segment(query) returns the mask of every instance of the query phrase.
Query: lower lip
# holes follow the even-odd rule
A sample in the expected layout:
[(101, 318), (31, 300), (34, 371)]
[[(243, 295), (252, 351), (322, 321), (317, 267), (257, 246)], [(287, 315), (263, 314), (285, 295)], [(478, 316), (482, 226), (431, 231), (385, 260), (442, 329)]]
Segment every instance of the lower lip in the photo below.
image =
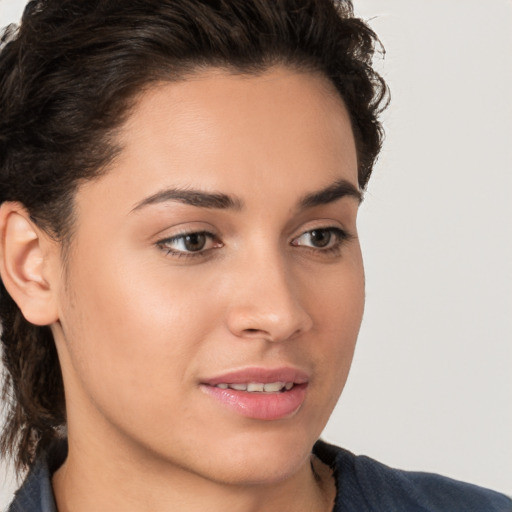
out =
[(261, 420), (277, 420), (286, 418), (295, 414), (299, 409), (304, 401), (306, 392), (307, 384), (296, 384), (291, 390), (277, 393), (267, 393), (240, 391), (231, 389), (223, 389), (213, 386), (205, 385), (201, 385), (201, 389), (210, 396), (217, 400), (224, 406), (238, 414), (245, 417)]

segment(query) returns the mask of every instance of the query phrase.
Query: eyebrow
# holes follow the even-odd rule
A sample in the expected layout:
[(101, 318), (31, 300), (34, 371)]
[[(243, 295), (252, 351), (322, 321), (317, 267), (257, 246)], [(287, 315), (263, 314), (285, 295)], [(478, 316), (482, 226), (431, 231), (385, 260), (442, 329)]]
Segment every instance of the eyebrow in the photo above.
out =
[[(240, 211), (243, 207), (243, 201), (235, 197), (223, 193), (211, 192), (205, 192), (193, 189), (168, 188), (160, 191), (144, 199), (135, 205), (131, 212), (137, 211), (146, 206), (156, 204), (174, 201), (201, 208), (214, 209), (230, 209)], [(300, 199), (298, 205), (298, 209), (306, 209), (331, 203), (346, 196), (356, 198), (360, 204), (362, 200), (362, 193), (350, 182), (344, 179), (340, 179), (335, 182), (324, 189), (307, 194)]]
[(137, 204), (132, 210), (132, 212), (140, 209), (145, 206), (172, 201), (178, 202), (201, 208), (218, 209), (229, 209), (240, 210), (242, 207), (242, 202), (234, 197), (221, 193), (209, 193), (198, 190), (190, 189), (170, 188), (158, 192), (146, 198)]
[(341, 178), (331, 185), (321, 190), (305, 195), (300, 201), (298, 206), (302, 209), (306, 209), (331, 203), (346, 196), (355, 198), (360, 203), (363, 201), (363, 196), (359, 189), (349, 181)]

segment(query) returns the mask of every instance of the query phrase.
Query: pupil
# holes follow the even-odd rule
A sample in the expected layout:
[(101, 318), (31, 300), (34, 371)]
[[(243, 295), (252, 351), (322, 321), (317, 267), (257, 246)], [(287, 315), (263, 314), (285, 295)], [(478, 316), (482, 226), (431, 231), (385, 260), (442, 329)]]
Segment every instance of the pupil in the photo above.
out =
[(185, 236), (185, 246), (187, 250), (192, 251), (198, 251), (204, 248), (206, 241), (206, 236), (201, 233), (195, 233)]
[(318, 247), (324, 247), (328, 245), (330, 241), (331, 237), (331, 233), (329, 231), (323, 230), (314, 230), (311, 232), (311, 236), (313, 244)]

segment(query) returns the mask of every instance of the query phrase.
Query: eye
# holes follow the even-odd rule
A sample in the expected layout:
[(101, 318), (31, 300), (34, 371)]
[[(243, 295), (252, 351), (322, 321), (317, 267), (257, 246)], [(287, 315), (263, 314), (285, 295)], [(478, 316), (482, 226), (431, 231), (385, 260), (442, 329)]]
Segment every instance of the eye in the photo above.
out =
[(321, 250), (338, 249), (342, 242), (349, 238), (349, 235), (341, 229), (336, 227), (330, 227), (328, 228), (320, 228), (307, 231), (293, 240), (291, 244), (294, 246), (303, 246)]
[(191, 256), (195, 253), (198, 255), (202, 254), (211, 249), (223, 246), (212, 233), (202, 231), (204, 232), (193, 232), (181, 234), (161, 240), (157, 244), (161, 249), (167, 252), (167, 254), (181, 256)]

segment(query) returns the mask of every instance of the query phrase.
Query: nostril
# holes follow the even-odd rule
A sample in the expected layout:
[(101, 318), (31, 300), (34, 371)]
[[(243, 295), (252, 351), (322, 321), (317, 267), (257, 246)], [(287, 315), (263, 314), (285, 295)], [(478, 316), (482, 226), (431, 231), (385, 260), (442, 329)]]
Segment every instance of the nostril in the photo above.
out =
[(260, 337), (264, 337), (269, 338), (270, 334), (259, 329), (255, 328), (247, 328), (249, 329), (244, 329), (244, 335), (250, 338)]
[(251, 300), (242, 305), (238, 303), (227, 313), (227, 326), (230, 332), (239, 337), (249, 340), (265, 340), (269, 342), (279, 342), (295, 338), (301, 333), (308, 331), (311, 327), (312, 321), (308, 313), (295, 301), (295, 297), (287, 297), (278, 303)]
[(270, 341), (274, 341), (274, 338), (271, 333), (265, 330), (260, 329), (256, 328), (248, 328), (243, 330), (243, 336), (244, 336), (248, 339), (262, 339)]

